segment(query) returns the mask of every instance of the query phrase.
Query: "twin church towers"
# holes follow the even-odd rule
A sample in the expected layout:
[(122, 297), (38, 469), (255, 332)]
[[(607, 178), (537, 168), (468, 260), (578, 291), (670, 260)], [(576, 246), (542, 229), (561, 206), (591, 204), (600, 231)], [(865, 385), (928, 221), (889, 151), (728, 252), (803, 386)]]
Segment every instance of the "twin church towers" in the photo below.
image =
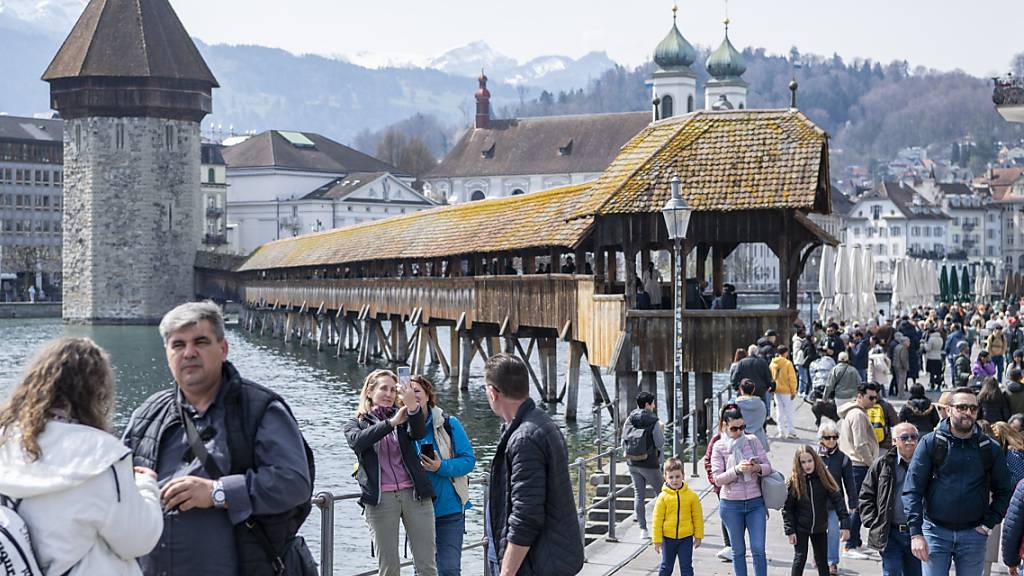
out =
[[(697, 75), (691, 68), (697, 57), (696, 51), (680, 32), (676, 22), (677, 7), (673, 6), (673, 25), (666, 37), (656, 46), (653, 59), (658, 68), (649, 82), (652, 86), (654, 119), (661, 119), (694, 111), (697, 91)], [(748, 84), (742, 79), (746, 64), (741, 54), (730, 42), (728, 34), (729, 19), (725, 20), (725, 36), (721, 44), (706, 60), (705, 66), (711, 78), (705, 85), (705, 109), (746, 109)]]

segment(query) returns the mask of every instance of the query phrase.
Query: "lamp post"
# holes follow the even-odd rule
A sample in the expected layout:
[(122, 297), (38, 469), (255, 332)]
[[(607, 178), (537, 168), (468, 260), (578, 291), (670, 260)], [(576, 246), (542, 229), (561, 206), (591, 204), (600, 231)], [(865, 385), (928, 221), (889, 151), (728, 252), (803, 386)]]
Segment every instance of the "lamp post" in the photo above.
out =
[[(681, 242), (685, 239), (692, 211), (688, 204), (680, 195), (680, 181), (677, 174), (671, 179), (671, 197), (662, 209), (669, 237), (674, 243), (675, 272), (673, 277), (675, 346), (674, 351), (674, 411), (675, 423), (672, 434), (674, 455), (679, 457), (679, 422), (681, 422), (680, 401), (682, 390), (682, 356), (683, 352), (682, 307), (683, 258)], [(694, 429), (696, 434), (696, 418), (693, 418)]]

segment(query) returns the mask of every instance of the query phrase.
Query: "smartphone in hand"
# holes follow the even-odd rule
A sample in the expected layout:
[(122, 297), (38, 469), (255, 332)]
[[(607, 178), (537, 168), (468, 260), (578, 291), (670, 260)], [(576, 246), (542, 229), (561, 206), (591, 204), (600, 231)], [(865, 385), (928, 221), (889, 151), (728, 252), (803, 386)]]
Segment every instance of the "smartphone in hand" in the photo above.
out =
[(421, 454), (426, 456), (433, 460), (436, 456), (435, 455), (434, 445), (429, 443), (421, 445), (420, 450), (421, 450)]
[(411, 371), (410, 367), (406, 366), (401, 366), (397, 370), (399, 390), (405, 390), (411, 383)]

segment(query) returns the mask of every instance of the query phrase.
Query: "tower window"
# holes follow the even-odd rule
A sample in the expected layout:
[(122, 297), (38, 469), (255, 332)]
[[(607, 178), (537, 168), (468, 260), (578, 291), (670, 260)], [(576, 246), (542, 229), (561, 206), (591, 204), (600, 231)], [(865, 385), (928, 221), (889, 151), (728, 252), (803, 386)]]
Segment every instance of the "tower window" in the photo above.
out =
[(483, 200), (485, 198), (485, 194), (481, 191), (477, 190), (472, 192), (470, 200), (473, 201)]
[(694, 108), (694, 99), (692, 95), (690, 95), (687, 99), (687, 111), (688, 113), (693, 112)]
[(170, 124), (165, 126), (165, 148), (169, 151), (173, 151), (175, 148), (175, 137), (174, 126)]
[(123, 123), (117, 123), (115, 126), (115, 148), (118, 150), (125, 150), (125, 128)]
[(76, 123), (75, 130), (75, 140), (76, 152), (81, 148), (81, 125)]
[(674, 111), (673, 108), (673, 99), (671, 95), (666, 95), (661, 98), (661, 112), (660, 116), (662, 119), (671, 117)]

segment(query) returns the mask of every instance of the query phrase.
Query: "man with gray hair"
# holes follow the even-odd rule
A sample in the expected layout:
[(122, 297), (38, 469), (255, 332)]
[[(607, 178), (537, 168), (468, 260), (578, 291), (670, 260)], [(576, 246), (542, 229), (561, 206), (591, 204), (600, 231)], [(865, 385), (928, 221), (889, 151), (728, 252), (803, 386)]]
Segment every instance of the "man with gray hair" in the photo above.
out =
[(302, 575), (316, 573), (304, 541), (295, 534), (309, 512), (314, 471), (312, 455), (286, 402), (276, 392), (244, 379), (227, 359), (229, 346), (225, 336), (223, 316), (215, 302), (184, 303), (164, 315), (159, 328), (175, 385), (151, 396), (132, 415), (123, 439), (134, 452), (134, 464), (156, 470), (165, 514), (163, 533), (159, 545), (139, 562), (146, 576), (203, 574), (216, 576), (255, 575)]

